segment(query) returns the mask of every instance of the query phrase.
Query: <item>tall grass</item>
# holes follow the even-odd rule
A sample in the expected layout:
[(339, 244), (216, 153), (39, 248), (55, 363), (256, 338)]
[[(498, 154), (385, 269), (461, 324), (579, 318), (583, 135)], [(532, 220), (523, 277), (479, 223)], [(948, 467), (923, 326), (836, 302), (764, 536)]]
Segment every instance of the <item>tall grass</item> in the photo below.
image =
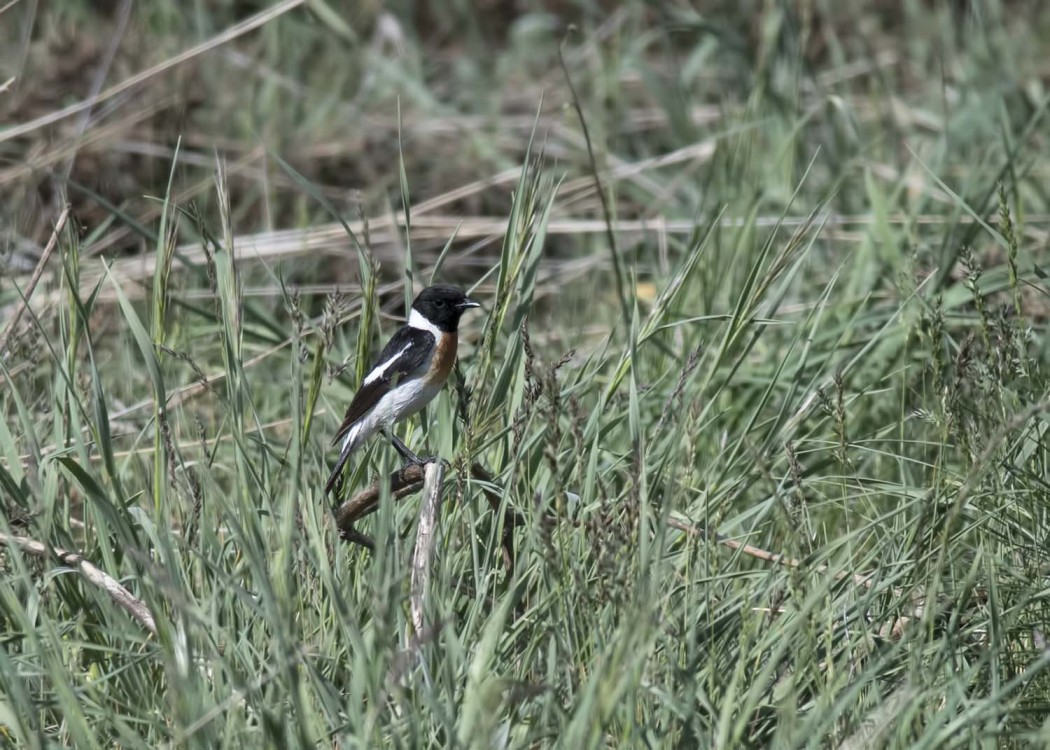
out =
[[(12, 229), (0, 308), (18, 323), (0, 355), (0, 572), (0, 737), (14, 747), (949, 747), (1042, 745), (1048, 738), (1047, 612), (1050, 382), (1047, 342), (1045, 96), (1038, 84), (1040, 9), (988, 1), (965, 10), (871, 1), (850, 10), (767, 3), (709, 14), (628, 4), (609, 14), (567, 3), (579, 33), (565, 42), (563, 69), (549, 13), (357, 16), (329, 3), (287, 13), (182, 70), (200, 85), (204, 105), (189, 114), (156, 176), (140, 162), (130, 176), (149, 202), (87, 184), (75, 163), (68, 182), (38, 171), (54, 152), (84, 162), (132, 148), (105, 129), (111, 118), (168, 92), (163, 76), (143, 81), (140, 100), (95, 112), (86, 127), (111, 148), (38, 130), (0, 141)], [(377, 542), (371, 552), (340, 541), (323, 488), (340, 413), (416, 288), (433, 279), (463, 282), (486, 308), (464, 321), (456, 381), (401, 436), (449, 460), (422, 631), (413, 626), (409, 594), (418, 500), (388, 497), (362, 525)], [(245, 19), (161, 3), (134, 9), (131, 59), (143, 71)], [(40, 284), (17, 270), (50, 208), (48, 189), (98, 223), (63, 226)], [(106, 16), (75, 4), (11, 9), (29, 39), (46, 40), (74, 15), (87, 33), (103, 34)], [(356, 458), (347, 493), (394, 469), (396, 458), (379, 442)], [(23, 45), (25, 76), (43, 75), (40, 48)], [(510, 563), (503, 560), (509, 509), (519, 514)], [(280, 259), (258, 263), (259, 248), (279, 238)], [(448, 233), (496, 219), (489, 234)], [(104, 255), (137, 244), (132, 262)], [(451, 222), (435, 236), (426, 220)]]

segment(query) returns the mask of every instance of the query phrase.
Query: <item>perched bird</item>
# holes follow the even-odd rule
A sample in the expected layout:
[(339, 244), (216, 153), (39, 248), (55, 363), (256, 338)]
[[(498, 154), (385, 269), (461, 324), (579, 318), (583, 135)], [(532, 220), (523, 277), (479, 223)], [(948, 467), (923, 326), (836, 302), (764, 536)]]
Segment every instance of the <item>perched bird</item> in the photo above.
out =
[(339, 481), (343, 468), (353, 451), (379, 430), (385, 434), (406, 463), (420, 463), (420, 459), (391, 432), (392, 425), (418, 412), (436, 396), (446, 382), (456, 360), (459, 322), (464, 311), (481, 305), (466, 296), (462, 289), (451, 285), (433, 285), (422, 290), (413, 302), (407, 323), (396, 332), (383, 349), (349, 406), (332, 444), (343, 443), (340, 456), (326, 483), (325, 491), (329, 494)]

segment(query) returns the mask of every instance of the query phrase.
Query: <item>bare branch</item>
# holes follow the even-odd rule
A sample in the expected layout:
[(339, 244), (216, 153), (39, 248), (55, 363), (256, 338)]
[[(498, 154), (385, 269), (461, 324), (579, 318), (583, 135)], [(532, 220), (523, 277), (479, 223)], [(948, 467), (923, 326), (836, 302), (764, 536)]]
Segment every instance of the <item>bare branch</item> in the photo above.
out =
[[(371, 549), (375, 547), (372, 539), (354, 528), (354, 523), (377, 509), (381, 493), (381, 480), (377, 480), (368, 487), (362, 490), (338, 507), (334, 512), (335, 521), (341, 536), (344, 540), (358, 543)], [(425, 473), (423, 465), (410, 464), (394, 472), (387, 478), (391, 495), (395, 500), (422, 489)]]
[(153, 635), (157, 634), (155, 621), (147, 606), (133, 595), (115, 579), (98, 568), (79, 554), (50, 546), (27, 537), (6, 535), (0, 531), (0, 544), (14, 546), (29, 554), (44, 558), (56, 558), (65, 565), (75, 569), (90, 583), (100, 588)]
[[(374, 549), (374, 539), (353, 527), (356, 522), (376, 510), (381, 494), (380, 479), (368, 486), (338, 507), (334, 512), (335, 521), (343, 540)], [(433, 462), (420, 465), (410, 464), (389, 475), (386, 480), (389, 484), (391, 497), (397, 500), (423, 489), (426, 470)], [(525, 523), (524, 517), (512, 507), (507, 507), (503, 513), (503, 526), (501, 540), (501, 550), (505, 567), (509, 575), (513, 572), (514, 545), (513, 534), (515, 529)], [(502, 496), (490, 486), (494, 481), (493, 476), (478, 462), (470, 466), (470, 476), (482, 483), (482, 492), (494, 513), (498, 513), (502, 505)]]

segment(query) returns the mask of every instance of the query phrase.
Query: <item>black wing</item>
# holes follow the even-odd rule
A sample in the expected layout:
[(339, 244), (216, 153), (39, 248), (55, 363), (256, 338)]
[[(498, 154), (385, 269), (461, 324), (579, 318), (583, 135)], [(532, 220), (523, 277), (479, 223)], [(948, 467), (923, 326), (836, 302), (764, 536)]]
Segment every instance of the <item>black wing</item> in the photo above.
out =
[(379, 355), (369, 374), (382, 367), (382, 374), (369, 382), (366, 375), (366, 381), (357, 392), (348, 407), (342, 423), (332, 443), (338, 443), (346, 434), (355, 422), (363, 416), (387, 393), (400, 377), (414, 371), (424, 363), (436, 344), (435, 336), (427, 330), (405, 326), (398, 330), (388, 342)]

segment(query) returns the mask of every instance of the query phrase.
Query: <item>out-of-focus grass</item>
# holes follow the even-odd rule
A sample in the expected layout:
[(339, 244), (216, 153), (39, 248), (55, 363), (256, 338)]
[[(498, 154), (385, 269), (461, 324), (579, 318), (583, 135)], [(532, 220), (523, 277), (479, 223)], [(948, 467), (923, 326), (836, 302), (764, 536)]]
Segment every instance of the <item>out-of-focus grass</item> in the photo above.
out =
[[(443, 12), (310, 2), (112, 97), (111, 87), (268, 10), (253, 4), (18, 3), (0, 13), (1, 108), (2, 320), (19, 308), (50, 225), (68, 199), (75, 215), (0, 358), (0, 532), (79, 552), (149, 606), (157, 636), (64, 563), (7, 545), (0, 554), (0, 733), (13, 746), (779, 747), (1018, 746), (1047, 742), (1048, 461), (1046, 107), (1043, 66), (1050, 15), (1039, 3), (716, 3), (707, 16), (677, 5), (553, 3), (511, 13), (457, 4)], [(322, 492), (330, 435), (365, 366), (405, 309), (406, 288), (435, 278), (471, 285), (487, 309), (464, 322), (459, 381), (403, 433), (451, 460), (423, 633), (411, 633), (407, 594), (416, 502), (386, 502), (365, 524), (378, 543), (372, 554), (340, 543)], [(509, 575), (500, 556), (502, 514), (492, 512), (485, 491), (524, 514)], [(611, 212), (605, 222), (582, 130), (556, 54), (562, 46)], [(392, 452), (377, 444), (358, 460), (352, 491), (393, 466)], [(97, 94), (100, 101), (52, 124), (21, 127)], [(622, 261), (624, 300), (615, 292), (610, 228)], [(495, 477), (485, 486), (466, 470), (476, 460)]]

